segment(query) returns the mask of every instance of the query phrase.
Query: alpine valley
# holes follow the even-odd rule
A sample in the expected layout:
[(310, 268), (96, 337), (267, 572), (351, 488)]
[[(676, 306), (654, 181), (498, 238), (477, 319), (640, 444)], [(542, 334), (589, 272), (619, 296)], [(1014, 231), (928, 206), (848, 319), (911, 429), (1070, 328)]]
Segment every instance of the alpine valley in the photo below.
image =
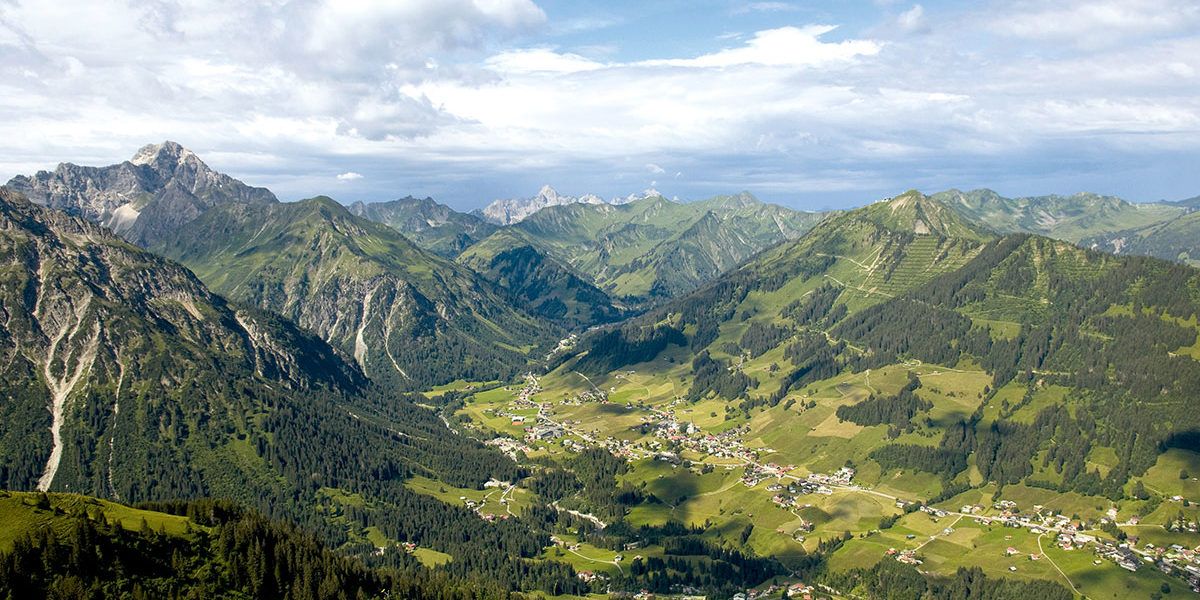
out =
[(847, 211), (804, 212), (762, 202), (746, 192), (683, 204), (652, 192), (612, 201), (543, 190), (533, 199), (498, 201), (479, 213), (463, 213), (425, 197), (346, 205), (322, 195), (292, 203), (212, 170), (195, 154), (169, 141), (140, 149), (130, 161), (104, 168), (71, 165), (10, 180), (0, 200), (0, 555), (0, 597), (318, 598), (807, 597), (888, 599), (1141, 598), (1186, 593), (1200, 582), (1200, 410), (1200, 281), (1194, 201), (1139, 204), (1094, 194), (1009, 199), (989, 190), (904, 193)]

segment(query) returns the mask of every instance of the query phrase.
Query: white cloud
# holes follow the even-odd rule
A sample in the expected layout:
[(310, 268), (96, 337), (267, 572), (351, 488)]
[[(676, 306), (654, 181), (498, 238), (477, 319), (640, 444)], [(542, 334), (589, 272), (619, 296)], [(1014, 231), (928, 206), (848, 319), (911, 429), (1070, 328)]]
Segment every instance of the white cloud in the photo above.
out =
[(903, 31), (911, 33), (921, 33), (928, 32), (929, 26), (925, 16), (923, 7), (919, 4), (915, 4), (912, 8), (899, 15), (897, 19), (897, 25)]
[[(581, 17), (553, 23), (532, 0), (417, 0), (351, 3), (332, 1), (254, 3), (226, 0), (148, 0), (131, 7), (121, 1), (0, 2), (0, 158), (0, 172), (9, 175), (67, 160), (98, 165), (123, 160), (144, 143), (173, 138), (202, 153), (214, 165), (295, 198), (320, 192), (332, 174), (373, 173), (344, 192), (384, 185), (389, 195), (412, 181), (453, 182), (468, 194), (504, 177), (552, 171), (557, 180), (658, 177), (679, 179), (671, 185), (722, 185), (713, 193), (755, 185), (757, 190), (840, 189), (879, 185), (889, 167), (904, 177), (918, 162), (946, 172), (972, 158), (990, 165), (1063, 146), (1092, 152), (1168, 149), (1187, 155), (1200, 151), (1196, 74), (1200, 72), (1200, 6), (1191, 0), (1033, 2), (1001, 0), (951, 12), (934, 3), (891, 2), (875, 7), (877, 21), (867, 29), (799, 24), (734, 35), (692, 40), (714, 46), (685, 54), (670, 44), (617, 48), (607, 31), (573, 39), (563, 32), (616, 28), (621, 17)], [(743, 6), (761, 12), (794, 5), (752, 2)]]
[(604, 68), (604, 64), (590, 60), (576, 54), (565, 53), (561, 54), (550, 49), (511, 50), (488, 58), (485, 62), (490, 68), (507, 73), (533, 73), (538, 72), (562, 74), (593, 70)]
[(642, 64), (650, 66), (661, 65), (691, 67), (727, 67), (752, 64), (772, 66), (816, 66), (826, 63), (852, 60), (857, 57), (877, 54), (881, 48), (878, 43), (867, 40), (848, 40), (843, 42), (829, 43), (820, 41), (820, 37), (834, 30), (836, 26), (822, 25), (811, 25), (801, 28), (787, 27), (757, 32), (752, 39), (743, 46), (689, 59), (667, 59), (646, 61)]
[(336, 176), (336, 179), (340, 181), (352, 181), (356, 180), (363, 179), (364, 176), (356, 172), (351, 171), (349, 172), (342, 173)]
[(1130, 37), (1181, 32), (1193, 32), (1200, 23), (1200, 5), (1192, 0), (1072, 0), (1050, 3), (1033, 0), (1020, 0), (996, 7), (998, 14), (988, 20), (999, 34), (1031, 39), (1064, 42), (1078, 47), (1093, 48), (1118, 46)]

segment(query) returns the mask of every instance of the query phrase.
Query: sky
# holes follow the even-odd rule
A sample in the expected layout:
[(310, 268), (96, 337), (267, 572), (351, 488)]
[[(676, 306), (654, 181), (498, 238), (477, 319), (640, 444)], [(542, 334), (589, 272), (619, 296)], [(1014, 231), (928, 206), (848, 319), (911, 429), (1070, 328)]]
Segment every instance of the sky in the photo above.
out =
[(1176, 200), (1200, 195), (1200, 2), (1185, 0), (806, 1), (658, 0), (143, 0), (0, 0), (0, 180), (69, 162), (99, 166), (127, 160), (143, 145), (172, 139), (197, 152), (210, 166), (290, 200), (325, 194), (344, 202), (430, 196), (459, 210), (478, 208), (498, 198), (532, 197), (544, 183), (567, 195), (624, 196), (650, 188), (687, 201), (746, 190), (766, 201), (804, 209), (851, 207), (905, 191), (989, 188), (1009, 197), (1092, 191), (1137, 201)]

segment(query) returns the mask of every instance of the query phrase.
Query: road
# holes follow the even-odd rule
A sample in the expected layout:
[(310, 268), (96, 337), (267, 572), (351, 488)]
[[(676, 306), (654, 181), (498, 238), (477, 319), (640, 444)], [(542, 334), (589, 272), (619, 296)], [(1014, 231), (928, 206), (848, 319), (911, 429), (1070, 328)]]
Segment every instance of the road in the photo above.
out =
[(1042, 545), (1042, 538), (1047, 534), (1044, 532), (1038, 536), (1038, 543), (1039, 553), (1055, 568), (1076, 594), (1083, 595), (1074, 585), (1067, 575), (1062, 571), (1049, 555), (1044, 552)]

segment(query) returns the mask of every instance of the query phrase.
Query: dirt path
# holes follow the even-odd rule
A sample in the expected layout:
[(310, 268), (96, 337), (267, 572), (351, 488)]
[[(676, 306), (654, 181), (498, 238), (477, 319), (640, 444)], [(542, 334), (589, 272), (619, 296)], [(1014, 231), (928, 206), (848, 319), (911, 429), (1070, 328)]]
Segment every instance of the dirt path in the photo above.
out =
[[(919, 550), (929, 543), (935, 540), (940, 534), (934, 534), (929, 537), (929, 539), (918, 546), (914, 550)], [(959, 515), (959, 517), (952, 523), (947, 526), (943, 531), (948, 528), (953, 528), (963, 517), (963, 515)]]
[(1038, 544), (1039, 552), (1048, 561), (1070, 586), (1074, 593), (1083, 596), (1083, 594), (1077, 589), (1069, 578), (1058, 566), (1048, 554), (1046, 554), (1042, 547), (1042, 539), (1046, 534), (1044, 532), (1038, 536)]

